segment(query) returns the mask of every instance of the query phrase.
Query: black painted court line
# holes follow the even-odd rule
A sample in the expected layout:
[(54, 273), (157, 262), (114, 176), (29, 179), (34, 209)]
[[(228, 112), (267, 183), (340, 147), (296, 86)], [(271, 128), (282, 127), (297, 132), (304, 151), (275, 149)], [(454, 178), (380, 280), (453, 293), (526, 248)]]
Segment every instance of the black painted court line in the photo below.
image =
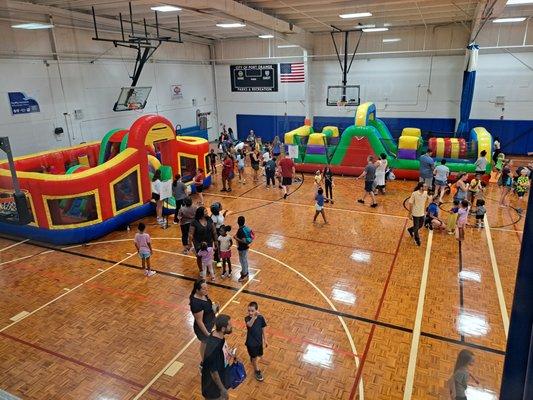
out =
[[(317, 306), (292, 300), (247, 289), (245, 289), (240, 292), (262, 298), (287, 304), (332, 315), (362, 322), (407, 333), (412, 333), (413, 329), (397, 325), (364, 317)], [(421, 332), (421, 336), (429, 337), (434, 339), (456, 344), (492, 353), (505, 355), (505, 351), (454, 339), (430, 333)], [(37, 242), (29, 241), (25, 243), (38, 247), (88, 259), (113, 264), (117, 264), (117, 261), (115, 261), (95, 256), (75, 252), (65, 249), (58, 248)], [(171, 272), (152, 269), (161, 275), (188, 281), (193, 282), (199, 278)], [(224, 284), (206, 281), (208, 285), (236, 292), (241, 288)], [(127, 263), (121, 263), (117, 266), (121, 266), (133, 269), (142, 270), (140, 266)], [(13, 241), (19, 241), (10, 237), (0, 235), (0, 238)]]
[[(459, 275), (459, 279), (460, 291), (459, 298), (460, 296), (460, 313), (462, 314), (464, 311), (464, 282), (462, 277), (463, 276)], [(459, 270), (459, 274), (463, 271), (463, 261), (462, 246), (462, 242), (458, 240), (458, 250)], [(463, 333), (461, 333), (460, 336), (461, 340), (459, 341), (463, 342), (466, 342), (465, 337)]]

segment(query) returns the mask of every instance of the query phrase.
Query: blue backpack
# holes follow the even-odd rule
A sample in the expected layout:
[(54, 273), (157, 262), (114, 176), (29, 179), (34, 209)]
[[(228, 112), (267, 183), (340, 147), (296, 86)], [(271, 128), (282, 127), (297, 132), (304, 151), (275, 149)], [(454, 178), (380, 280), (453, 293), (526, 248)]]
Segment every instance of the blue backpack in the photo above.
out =
[(234, 363), (226, 367), (225, 372), (225, 376), (224, 385), (226, 389), (234, 389), (238, 387), (246, 378), (246, 371), (244, 365), (240, 361), (235, 361)]
[(245, 237), (245, 239), (244, 239), (248, 245), (252, 243), (255, 238), (255, 234), (252, 229), (247, 226), (243, 226), (243, 229), (242, 227)]

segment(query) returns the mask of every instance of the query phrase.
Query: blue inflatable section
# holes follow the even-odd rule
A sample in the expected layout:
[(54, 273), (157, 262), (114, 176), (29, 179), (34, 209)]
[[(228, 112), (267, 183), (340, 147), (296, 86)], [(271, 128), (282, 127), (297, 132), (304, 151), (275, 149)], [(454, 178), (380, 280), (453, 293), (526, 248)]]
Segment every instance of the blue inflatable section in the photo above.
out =
[(17, 225), (0, 222), (0, 231), (9, 235), (57, 245), (74, 244), (85, 243), (103, 236), (124, 226), (154, 213), (155, 207), (150, 202), (141, 206), (123, 213), (115, 217), (100, 223), (85, 227), (72, 229), (56, 230), (50, 230), (28, 225)]

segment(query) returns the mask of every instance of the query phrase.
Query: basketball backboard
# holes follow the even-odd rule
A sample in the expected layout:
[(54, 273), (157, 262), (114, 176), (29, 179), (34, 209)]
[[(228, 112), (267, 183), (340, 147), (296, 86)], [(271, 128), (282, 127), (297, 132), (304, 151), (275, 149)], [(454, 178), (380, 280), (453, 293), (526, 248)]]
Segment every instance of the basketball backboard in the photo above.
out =
[(150, 87), (122, 87), (119, 97), (113, 108), (113, 111), (143, 110), (146, 105), (148, 97), (152, 88)]
[(344, 106), (358, 106), (360, 103), (360, 85), (338, 85), (334, 86), (328, 86), (327, 91), (326, 106), (338, 106), (340, 102)]

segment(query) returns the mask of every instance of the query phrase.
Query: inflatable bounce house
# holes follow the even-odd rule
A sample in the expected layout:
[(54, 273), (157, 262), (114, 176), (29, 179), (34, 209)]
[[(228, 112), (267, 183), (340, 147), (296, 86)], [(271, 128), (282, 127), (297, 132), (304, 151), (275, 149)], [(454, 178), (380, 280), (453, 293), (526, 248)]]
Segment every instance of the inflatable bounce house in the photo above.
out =
[[(173, 126), (166, 118), (156, 115), (145, 115), (136, 120), (128, 130), (115, 129), (107, 133), (101, 141), (64, 149), (44, 152), (14, 159), (15, 167), (21, 188), (26, 197), (32, 220), (27, 226), (14, 223), (13, 215), (16, 211), (13, 198), (13, 183), (7, 161), (0, 162), (0, 232), (55, 244), (66, 244), (86, 242), (102, 236), (154, 212), (154, 206), (151, 202), (151, 178), (156, 170), (160, 169), (163, 181), (170, 180), (176, 174), (181, 174), (185, 182), (191, 182), (197, 168), (204, 169), (206, 176), (204, 184), (209, 187), (211, 178), (207, 156), (209, 149), (208, 141), (202, 138), (187, 136), (176, 136)], [(172, 208), (170, 199), (165, 206)]]
[(404, 128), (398, 140), (393, 138), (385, 123), (376, 117), (376, 106), (369, 101), (358, 106), (354, 123), (340, 134), (336, 126), (326, 126), (319, 132), (315, 132), (310, 125), (305, 125), (284, 134), (285, 145), (298, 145), (298, 156), (295, 160), (297, 171), (314, 173), (329, 163), (333, 173), (345, 175), (360, 175), (367, 163), (367, 156), (372, 155), (378, 157), (382, 154), (386, 154), (389, 164), (398, 179), (419, 179), (419, 156), (429, 149), (437, 162), (444, 158), (452, 174), (462, 172), (471, 173), (475, 172), (475, 162), (481, 151), (486, 150), (488, 159), (487, 174), (491, 171), (492, 137), (485, 128), (477, 127), (471, 130), (469, 143), (463, 138), (431, 138), (424, 142), (420, 128)]

